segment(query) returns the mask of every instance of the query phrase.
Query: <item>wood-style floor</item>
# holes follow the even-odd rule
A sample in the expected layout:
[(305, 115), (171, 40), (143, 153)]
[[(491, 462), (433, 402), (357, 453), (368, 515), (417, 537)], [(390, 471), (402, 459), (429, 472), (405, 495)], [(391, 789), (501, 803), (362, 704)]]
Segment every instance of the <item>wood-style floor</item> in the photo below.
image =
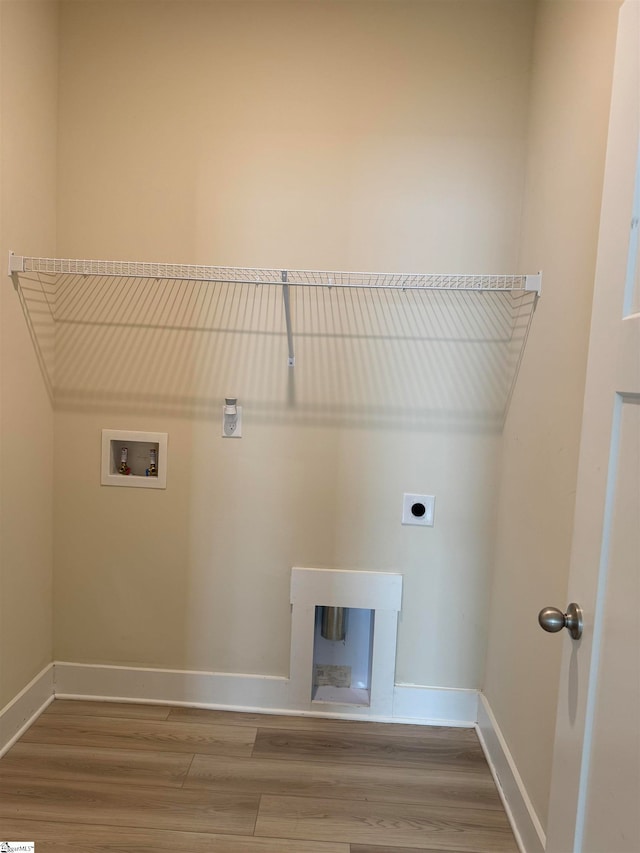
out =
[(474, 730), (209, 711), (158, 706), (56, 700), (0, 762), (0, 840), (35, 841), (35, 853), (97, 853), (101, 851), (204, 853), (387, 853), (417, 850), (462, 853), (515, 853), (517, 847)]

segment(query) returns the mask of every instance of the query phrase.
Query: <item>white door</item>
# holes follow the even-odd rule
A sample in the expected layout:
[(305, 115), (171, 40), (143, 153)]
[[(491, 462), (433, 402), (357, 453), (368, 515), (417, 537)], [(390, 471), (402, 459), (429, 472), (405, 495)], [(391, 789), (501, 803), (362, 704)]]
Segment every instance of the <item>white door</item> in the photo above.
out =
[(548, 853), (640, 853), (640, 363), (640, 299), (638, 241), (640, 206), (640, 0), (627, 0), (621, 8), (616, 55), (584, 409), (568, 597), (584, 609), (583, 638), (573, 641), (565, 631), (556, 734), (547, 847)]

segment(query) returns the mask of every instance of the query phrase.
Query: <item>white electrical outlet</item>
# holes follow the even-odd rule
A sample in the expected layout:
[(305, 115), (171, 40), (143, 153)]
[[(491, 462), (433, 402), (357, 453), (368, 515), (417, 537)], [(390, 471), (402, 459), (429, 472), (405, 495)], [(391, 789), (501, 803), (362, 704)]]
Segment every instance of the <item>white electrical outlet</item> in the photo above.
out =
[(402, 524), (407, 525), (427, 526), (434, 527), (435, 497), (430, 495), (421, 495), (405, 493), (403, 497)]
[(242, 438), (242, 406), (235, 406), (235, 415), (231, 415), (225, 411), (227, 407), (223, 407), (222, 432), (222, 437), (229, 438)]

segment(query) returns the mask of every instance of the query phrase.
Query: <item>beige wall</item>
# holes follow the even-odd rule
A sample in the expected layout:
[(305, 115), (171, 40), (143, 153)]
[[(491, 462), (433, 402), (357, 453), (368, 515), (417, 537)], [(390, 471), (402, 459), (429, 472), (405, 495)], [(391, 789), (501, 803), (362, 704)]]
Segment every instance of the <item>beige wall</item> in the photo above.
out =
[[(292, 565), (398, 570), (406, 577), (399, 636), (397, 680), (439, 686), (480, 687), (483, 663), (500, 418), (503, 304), (436, 301), (427, 310), (413, 302), (307, 295), (295, 304), (297, 366), (288, 373), (279, 297), (247, 289), (206, 308), (207, 294), (192, 292), (192, 308), (176, 308), (177, 291), (163, 294), (173, 329), (151, 329), (155, 312), (141, 287), (132, 281), (119, 314), (108, 314), (114, 299), (85, 282), (71, 288), (59, 308), (65, 319), (58, 342), (55, 493), (55, 655), (59, 659), (282, 675), (289, 671), (289, 573)], [(59, 207), (58, 255), (257, 266), (471, 272), (515, 272), (520, 227), (533, 6), (509, 1), (485, 3), (64, 3), (61, 17)], [(100, 428), (119, 428), (169, 432), (169, 486), (164, 493), (99, 487)], [(435, 529), (402, 528), (399, 518), (405, 490), (437, 495)], [(244, 437), (237, 442), (220, 439), (220, 405), (225, 394), (236, 394), (244, 406)], [(201, 324), (240, 330), (215, 336), (182, 328)]]
[(565, 606), (585, 373), (618, 4), (613, 2), (542, 2), (538, 8), (535, 38), (526, 197), (521, 264), (539, 264), (544, 270), (544, 292), (537, 311), (504, 434), (492, 609), (484, 690), (542, 824), (546, 826), (561, 649), (559, 638), (540, 631), (535, 616), (544, 605)]
[[(514, 602), (531, 601), (530, 609), (564, 601), (616, 7), (615, 3), (541, 3), (536, 20), (525, 215), (521, 223), (533, 8), (529, 3), (222, 4), (63, 3), (60, 40), (59, 233), (55, 247), (56, 4), (2, 0), (2, 47), (2, 258), (7, 252), (254, 265), (453, 271), (545, 271), (545, 284), (504, 436), (491, 626), (484, 688), (543, 824), (545, 820), (560, 646), (530, 623), (509, 624)], [(401, 570), (405, 575), (405, 601), (399, 633), (398, 681), (446, 686), (481, 687), (499, 448), (491, 346), (461, 357), (459, 346), (407, 343), (407, 328), (433, 340), (453, 317), (443, 303), (432, 304), (426, 328), (421, 307), (373, 302), (378, 334), (372, 337), (368, 305), (348, 306), (346, 338), (328, 335), (320, 317), (345, 309), (344, 299), (296, 306), (298, 361), (294, 381), (285, 366), (279, 304), (243, 293), (206, 320), (245, 320), (255, 334), (196, 335), (178, 330), (127, 332), (107, 316), (85, 313), (87, 287), (59, 308), (71, 323), (59, 334), (57, 376), (61, 403), (55, 419), (55, 656), (62, 659), (286, 675), (289, 635), (288, 578), (292, 564)], [(52, 417), (43, 378), (14, 291), (1, 289), (2, 623), (0, 707), (51, 659), (51, 492)], [(167, 430), (170, 436), (169, 488), (164, 493), (98, 487), (100, 428)], [(438, 497), (436, 528), (427, 532), (398, 525), (400, 494), (425, 489)], [(235, 443), (220, 440), (218, 401), (236, 392), (245, 406), (245, 438)], [(149, 308), (129, 296), (121, 304), (134, 318)], [(477, 303), (463, 302), (461, 314), (477, 322)], [(45, 367), (54, 376), (52, 352), (44, 347)], [(40, 342), (47, 340), (47, 321), (41, 319)], [(496, 321), (488, 310), (483, 330)]]
[(0, 292), (0, 708), (14, 697), (52, 658), (52, 525), (53, 419), (50, 401), (16, 293), (5, 273), (8, 251), (49, 253), (55, 249), (56, 130), (57, 108), (57, 4), (50, 2), (14, 2), (3, 0), (0, 5), (0, 265), (3, 271)]

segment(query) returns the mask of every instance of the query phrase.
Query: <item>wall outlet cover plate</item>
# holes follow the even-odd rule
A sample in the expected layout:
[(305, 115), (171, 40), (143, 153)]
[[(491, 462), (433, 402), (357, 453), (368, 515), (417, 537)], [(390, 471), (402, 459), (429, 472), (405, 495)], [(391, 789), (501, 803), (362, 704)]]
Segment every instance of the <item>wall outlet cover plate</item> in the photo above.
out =
[(431, 495), (424, 495), (405, 493), (403, 497), (402, 524), (433, 527), (434, 525), (435, 497)]

